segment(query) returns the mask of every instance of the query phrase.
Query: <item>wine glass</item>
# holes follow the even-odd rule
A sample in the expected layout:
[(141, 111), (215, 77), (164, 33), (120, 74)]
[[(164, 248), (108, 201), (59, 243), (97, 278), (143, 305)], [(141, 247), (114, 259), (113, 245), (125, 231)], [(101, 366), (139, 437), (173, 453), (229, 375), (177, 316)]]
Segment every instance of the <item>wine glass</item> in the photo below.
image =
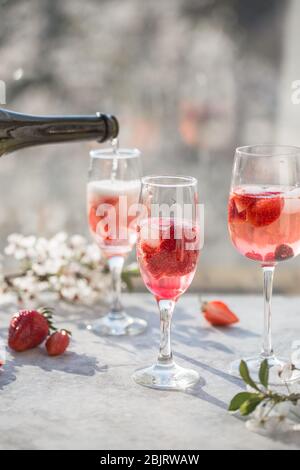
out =
[(138, 149), (119, 149), (115, 147), (109, 149), (90, 151), (90, 163), (87, 193), (88, 220), (90, 231), (94, 240), (107, 260), (112, 279), (112, 288), (113, 300), (110, 312), (87, 327), (97, 334), (106, 336), (134, 335), (144, 332), (147, 323), (142, 319), (131, 317), (125, 312), (120, 299), (121, 293), (121, 276), (125, 258), (132, 250), (136, 242), (136, 234), (137, 208), (141, 185), (141, 155)]
[(196, 371), (178, 366), (173, 360), (170, 335), (172, 317), (176, 302), (181, 295), (187, 290), (191, 283), (196, 270), (199, 254), (199, 237), (197, 180), (192, 177), (150, 176), (142, 178), (142, 187), (140, 200), (141, 206), (138, 222), (137, 256), (142, 277), (147, 288), (156, 298), (160, 314), (160, 346), (157, 362), (153, 366), (134, 372), (133, 379), (139, 384), (157, 389), (180, 390), (193, 386), (200, 379)]
[[(274, 270), (276, 265), (300, 254), (300, 149), (295, 147), (272, 145), (256, 145), (243, 147), (236, 150), (228, 208), (228, 223), (230, 236), (233, 244), (240, 253), (251, 260), (261, 264), (263, 271), (264, 314), (264, 326), (262, 350), (259, 355), (245, 359), (249, 369), (254, 378), (258, 379), (258, 372), (262, 360), (267, 359), (271, 372), (270, 381), (274, 384), (280, 383), (278, 373), (285, 363), (283, 359), (277, 358), (273, 352), (271, 332), (271, 301)], [(231, 366), (230, 370), (233, 375), (238, 374), (240, 361), (235, 361)], [(299, 380), (299, 374), (295, 371), (291, 381)]]

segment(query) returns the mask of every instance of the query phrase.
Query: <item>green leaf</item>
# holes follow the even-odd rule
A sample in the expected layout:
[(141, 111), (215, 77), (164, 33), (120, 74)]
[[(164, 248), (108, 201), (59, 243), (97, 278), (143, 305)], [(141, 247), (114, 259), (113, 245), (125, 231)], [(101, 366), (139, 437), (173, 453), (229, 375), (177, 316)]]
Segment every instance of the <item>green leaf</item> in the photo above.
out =
[(237, 394), (232, 400), (229, 406), (229, 411), (233, 411), (232, 412), (239, 410), (241, 406), (242, 406), (244, 402), (249, 400), (258, 395), (248, 392), (244, 392)]
[(242, 404), (240, 408), (240, 412), (242, 416), (246, 416), (254, 412), (257, 407), (264, 399), (264, 397), (255, 396), (257, 397), (253, 398), (252, 398), (246, 401)]
[(240, 368), (239, 369), (240, 375), (244, 382), (252, 388), (258, 391), (260, 391), (258, 387), (255, 383), (250, 376), (249, 370), (247, 365), (245, 361), (242, 360), (240, 364)]
[(267, 389), (268, 389), (269, 377), (269, 367), (267, 359), (265, 359), (261, 364), (259, 372), (259, 378), (262, 385)]

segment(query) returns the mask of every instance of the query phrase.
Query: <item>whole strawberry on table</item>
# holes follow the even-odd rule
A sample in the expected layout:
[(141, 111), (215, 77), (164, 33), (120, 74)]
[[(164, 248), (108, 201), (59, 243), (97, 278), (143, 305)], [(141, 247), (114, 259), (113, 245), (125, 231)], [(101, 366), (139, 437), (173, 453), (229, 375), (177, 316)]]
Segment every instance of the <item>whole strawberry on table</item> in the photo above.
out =
[(9, 328), (8, 344), (11, 349), (17, 352), (20, 352), (35, 348), (41, 344), (46, 340), (46, 349), (49, 356), (58, 356), (63, 354), (69, 346), (70, 340), (71, 332), (63, 329), (58, 331), (54, 326), (52, 320), (53, 316), (52, 314), (53, 310), (49, 308), (42, 308), (37, 310), (21, 310), (12, 316)]

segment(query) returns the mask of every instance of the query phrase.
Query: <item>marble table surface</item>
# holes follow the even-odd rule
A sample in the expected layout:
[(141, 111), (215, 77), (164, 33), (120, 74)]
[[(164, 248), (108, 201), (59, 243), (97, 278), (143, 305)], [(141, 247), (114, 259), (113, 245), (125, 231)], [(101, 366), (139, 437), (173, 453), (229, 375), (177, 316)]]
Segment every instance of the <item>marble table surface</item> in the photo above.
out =
[[(133, 370), (152, 363), (156, 358), (159, 339), (159, 324), (156, 305), (150, 294), (126, 294), (124, 300), (127, 310), (146, 319), (149, 324), (147, 332), (140, 336), (125, 338), (100, 338), (85, 329), (83, 324), (96, 317), (96, 310), (79, 307), (57, 306), (57, 317), (61, 326), (72, 329), (73, 339), (69, 352), (62, 357), (48, 358), (43, 348), (17, 354), (8, 352), (5, 370), (0, 373), (0, 449), (224, 449), (300, 449), (300, 432), (276, 440), (250, 432), (246, 428), (243, 420), (226, 412), (228, 403), (233, 395), (243, 389), (242, 382), (226, 373), (229, 362), (243, 353), (249, 354), (259, 349), (262, 324), (262, 298), (254, 296), (214, 296), (229, 303), (241, 320), (240, 325), (227, 329), (218, 329), (208, 326), (200, 314), (198, 298), (186, 294), (179, 302), (174, 316), (173, 335), (174, 356), (181, 365), (195, 368), (202, 376), (199, 386), (187, 392), (165, 392), (144, 388), (135, 384), (131, 378)], [(274, 317), (274, 343), (279, 353), (289, 352), (293, 340), (300, 339), (300, 298), (274, 297), (273, 305)], [(5, 341), (9, 319), (15, 307), (11, 305), (2, 305), (0, 316), (0, 340)]]

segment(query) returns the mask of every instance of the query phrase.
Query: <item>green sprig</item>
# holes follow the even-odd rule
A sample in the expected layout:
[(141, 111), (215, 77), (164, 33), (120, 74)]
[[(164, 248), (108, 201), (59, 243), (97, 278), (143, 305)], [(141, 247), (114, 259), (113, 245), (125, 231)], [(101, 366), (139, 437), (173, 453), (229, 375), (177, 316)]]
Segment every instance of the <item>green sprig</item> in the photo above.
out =
[(266, 359), (260, 364), (259, 377), (259, 383), (257, 383), (252, 379), (247, 365), (245, 361), (241, 361), (239, 371), (240, 371), (240, 375), (245, 384), (249, 386), (254, 391), (239, 393), (232, 398), (229, 407), (229, 412), (235, 412), (239, 411), (242, 416), (247, 416), (253, 413), (259, 405), (265, 402), (271, 403), (274, 407), (280, 403), (289, 402), (294, 405), (296, 405), (300, 399), (300, 394), (293, 393), (287, 394), (280, 394), (269, 389), (269, 372), (270, 368), (267, 360)]

